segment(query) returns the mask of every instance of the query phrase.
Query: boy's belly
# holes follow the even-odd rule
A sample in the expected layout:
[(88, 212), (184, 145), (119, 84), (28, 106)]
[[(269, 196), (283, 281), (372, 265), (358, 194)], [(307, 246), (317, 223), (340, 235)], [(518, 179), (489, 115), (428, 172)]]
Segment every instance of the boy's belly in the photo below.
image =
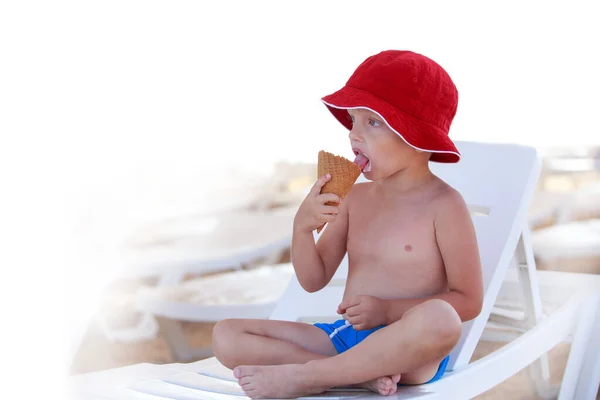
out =
[(379, 265), (355, 264), (350, 264), (344, 295), (344, 299), (356, 295), (368, 295), (381, 298), (420, 298), (444, 292), (447, 288), (447, 280), (443, 265), (433, 265), (417, 267), (411, 265), (388, 267)]

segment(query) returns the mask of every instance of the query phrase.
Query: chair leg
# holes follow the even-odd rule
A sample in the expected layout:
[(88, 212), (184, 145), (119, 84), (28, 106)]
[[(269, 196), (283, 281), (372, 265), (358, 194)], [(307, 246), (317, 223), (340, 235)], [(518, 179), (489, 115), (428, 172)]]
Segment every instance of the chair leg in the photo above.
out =
[[(515, 261), (517, 265), (518, 275), (520, 284), (523, 291), (524, 307), (524, 317), (523, 324), (526, 329), (532, 328), (541, 321), (543, 314), (542, 304), (537, 277), (535, 261), (531, 244), (531, 239), (528, 227), (525, 227), (518, 242), (515, 254)], [(548, 355), (544, 354), (529, 367), (530, 375), (535, 386), (536, 391), (539, 396), (543, 398), (555, 398), (558, 392), (558, 388), (553, 386), (550, 381), (550, 372), (548, 359)]]
[(158, 317), (157, 320), (161, 330), (165, 336), (168, 347), (173, 357), (176, 362), (186, 362), (195, 361), (212, 356), (213, 354), (211, 348), (195, 348), (191, 347), (181, 328), (181, 323), (175, 320)]
[(123, 328), (117, 328), (111, 327), (107, 317), (100, 314), (97, 319), (98, 323), (106, 338), (111, 342), (117, 341), (122, 342), (133, 342), (141, 340), (155, 338), (158, 331), (158, 326), (153, 316), (148, 313), (141, 313), (138, 321), (134, 326)]
[(165, 272), (161, 274), (155, 287), (161, 287), (166, 286), (175, 285), (179, 283), (183, 280), (185, 274), (181, 271), (177, 270), (178, 271), (171, 271)]
[[(103, 316), (99, 316), (98, 321), (102, 330), (109, 341), (119, 341), (128, 342), (137, 341), (142, 339), (155, 338), (159, 329), (159, 325), (153, 315), (147, 312), (139, 311), (139, 319), (135, 326), (124, 328), (112, 328), (107, 318)], [(182, 280), (183, 276), (182, 272), (168, 272), (161, 275), (158, 280), (156, 287), (165, 286), (178, 283)]]

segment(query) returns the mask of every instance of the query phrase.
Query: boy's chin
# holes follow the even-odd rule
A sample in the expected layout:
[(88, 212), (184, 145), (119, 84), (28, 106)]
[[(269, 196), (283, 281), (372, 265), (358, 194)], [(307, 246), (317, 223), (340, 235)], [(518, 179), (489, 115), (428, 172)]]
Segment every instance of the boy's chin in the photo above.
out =
[(377, 179), (377, 178), (373, 173), (372, 171), (366, 171), (368, 172), (363, 171), (362, 174), (366, 180), (373, 181)]

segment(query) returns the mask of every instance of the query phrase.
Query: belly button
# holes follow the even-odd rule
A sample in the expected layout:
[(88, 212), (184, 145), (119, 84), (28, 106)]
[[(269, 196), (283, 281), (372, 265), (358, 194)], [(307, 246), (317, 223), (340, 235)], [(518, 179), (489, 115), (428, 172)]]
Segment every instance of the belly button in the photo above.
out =
[(408, 252), (412, 251), (412, 247), (409, 245), (405, 245), (404, 249), (406, 249), (404, 250)]

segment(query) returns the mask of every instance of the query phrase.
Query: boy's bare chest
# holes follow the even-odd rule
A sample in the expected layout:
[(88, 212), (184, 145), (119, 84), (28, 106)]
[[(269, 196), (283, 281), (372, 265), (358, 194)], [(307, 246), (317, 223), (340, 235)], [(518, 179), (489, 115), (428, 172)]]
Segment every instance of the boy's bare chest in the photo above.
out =
[(349, 219), (349, 246), (356, 250), (361, 249), (360, 253), (370, 252), (389, 254), (395, 257), (404, 255), (413, 256), (437, 249), (433, 216), (431, 211), (419, 205), (400, 205), (392, 207), (381, 204), (374, 203), (372, 207), (353, 213)]
[[(418, 295), (438, 290), (446, 283), (443, 262), (436, 242), (433, 213), (425, 207), (407, 205), (403, 207), (372, 207), (353, 214), (349, 217), (348, 250), (350, 261), (350, 284), (359, 292), (375, 290), (378, 295), (386, 297), (395, 297), (401, 293), (405, 295)], [(373, 286), (370, 288), (358, 289), (358, 286)]]

